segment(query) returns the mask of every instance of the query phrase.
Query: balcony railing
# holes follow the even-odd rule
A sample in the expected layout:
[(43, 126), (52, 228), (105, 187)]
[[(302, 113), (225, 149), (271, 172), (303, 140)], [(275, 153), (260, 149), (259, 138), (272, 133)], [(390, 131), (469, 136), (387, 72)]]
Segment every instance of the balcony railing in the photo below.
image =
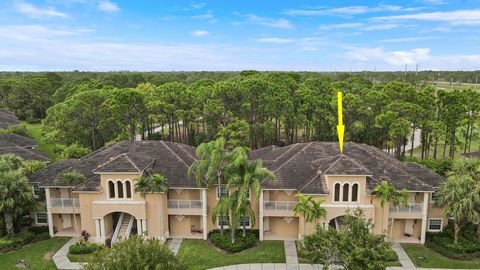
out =
[(51, 203), (51, 207), (56, 208), (72, 208), (74, 205), (77, 209), (79, 206), (79, 199), (73, 198), (52, 198), (50, 199)]
[(202, 201), (200, 200), (168, 200), (168, 208), (171, 209), (202, 209)]
[(409, 203), (411, 204), (395, 206), (390, 206), (390, 213), (422, 213), (423, 211), (423, 203)]
[(294, 206), (299, 203), (296, 201), (265, 201), (264, 204), (264, 210), (267, 211), (293, 211)]

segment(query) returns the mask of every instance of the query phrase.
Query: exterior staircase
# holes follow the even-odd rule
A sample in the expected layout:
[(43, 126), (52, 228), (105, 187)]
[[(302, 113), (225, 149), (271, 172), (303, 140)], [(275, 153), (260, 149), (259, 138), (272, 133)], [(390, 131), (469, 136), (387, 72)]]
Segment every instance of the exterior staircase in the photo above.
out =
[(134, 217), (126, 213), (122, 213), (120, 216), (112, 238), (112, 243), (114, 243), (118, 241), (123, 239), (124, 240), (129, 238), (133, 224), (134, 220)]

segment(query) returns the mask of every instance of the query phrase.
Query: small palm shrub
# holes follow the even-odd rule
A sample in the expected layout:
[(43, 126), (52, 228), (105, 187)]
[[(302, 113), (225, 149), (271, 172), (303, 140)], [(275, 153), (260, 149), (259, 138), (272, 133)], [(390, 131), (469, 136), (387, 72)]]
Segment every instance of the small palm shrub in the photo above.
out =
[(245, 250), (254, 246), (257, 242), (258, 234), (258, 230), (247, 230), (244, 238), (241, 230), (236, 231), (235, 243), (231, 243), (231, 236), (229, 228), (223, 234), (223, 236), (219, 230), (214, 230), (209, 232), (209, 238), (212, 243), (216, 246), (226, 251), (233, 253)]

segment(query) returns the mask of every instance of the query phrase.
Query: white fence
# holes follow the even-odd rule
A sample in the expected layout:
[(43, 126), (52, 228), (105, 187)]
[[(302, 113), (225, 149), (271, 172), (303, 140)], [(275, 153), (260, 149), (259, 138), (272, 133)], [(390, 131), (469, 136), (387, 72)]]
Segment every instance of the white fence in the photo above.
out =
[(423, 211), (423, 203), (409, 203), (411, 204), (395, 206), (390, 206), (390, 212), (393, 213), (422, 213)]
[(299, 203), (296, 201), (264, 201), (264, 210), (269, 211), (292, 211), (295, 205)]
[(72, 208), (74, 205), (77, 209), (79, 206), (79, 199), (73, 198), (52, 198), (50, 199), (51, 203), (51, 207), (56, 208)]
[(171, 209), (202, 209), (202, 201), (200, 200), (168, 200), (168, 208)]

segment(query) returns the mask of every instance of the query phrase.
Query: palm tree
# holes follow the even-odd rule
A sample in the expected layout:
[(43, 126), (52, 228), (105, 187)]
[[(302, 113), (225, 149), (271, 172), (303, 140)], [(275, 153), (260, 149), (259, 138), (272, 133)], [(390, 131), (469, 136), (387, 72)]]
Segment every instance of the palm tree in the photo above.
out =
[(25, 176), (23, 176), (21, 172), (17, 171), (0, 172), (0, 212), (4, 215), (6, 226), (8, 236), (14, 236), (13, 221), (14, 217), (23, 213), (36, 205), (33, 196), (31, 188)]
[[(146, 204), (146, 193), (155, 193), (168, 192), (169, 184), (166, 178), (160, 174), (156, 173), (156, 174), (146, 176), (142, 176), (137, 179), (135, 186), (135, 191), (140, 193), (140, 194), (144, 199)], [(163, 219), (164, 214), (163, 213), (163, 208), (161, 208), (161, 218)], [(161, 229), (163, 235), (163, 222), (161, 222)]]
[(385, 181), (382, 181), (380, 185), (376, 186), (372, 192), (372, 194), (378, 196), (380, 200), (380, 204), (382, 209), (382, 213), (381, 217), (382, 219), (381, 224), (382, 232), (385, 232), (384, 223), (384, 207), (386, 203), (393, 203), (394, 206), (398, 206), (400, 203), (407, 204), (408, 202), (408, 193), (404, 188), (399, 192), (396, 188)]
[(326, 210), (320, 205), (324, 202), (321, 200), (315, 201), (311, 195), (305, 195), (300, 193), (295, 195), (300, 201), (294, 206), (293, 210), (296, 216), (303, 214), (304, 216), (304, 236), (306, 232), (306, 222), (315, 222), (321, 217), (326, 217)]
[[(212, 215), (212, 222), (215, 224), (218, 218), (220, 217), (220, 230), (222, 236), (224, 233), (225, 216), (226, 217), (228, 218), (230, 212), (231, 206), (231, 201), (230, 197), (226, 196), (221, 198), (220, 199), (214, 209)], [(228, 225), (231, 226), (231, 224)]]
[[(229, 167), (231, 178), (230, 176), (228, 186), (237, 188), (234, 194), (236, 202), (236, 209), (234, 209), (234, 214), (241, 216), (242, 220), (246, 220), (247, 216), (250, 220), (250, 226), (253, 227), (255, 223), (255, 216), (251, 206), (251, 199), (258, 200), (261, 190), (261, 182), (268, 180), (275, 181), (275, 176), (271, 171), (264, 167), (261, 160), (249, 160), (246, 149), (238, 147), (233, 150), (234, 156), (232, 162), (232, 166)], [(243, 236), (244, 238), (246, 235), (246, 226), (244, 221), (242, 222)]]
[(480, 222), (480, 215), (477, 208), (480, 203), (480, 188), (474, 179), (468, 175), (460, 175), (450, 174), (446, 181), (441, 184), (436, 194), (436, 204), (443, 207), (443, 215), (453, 218), (454, 222), (454, 244), (458, 243), (460, 228), (461, 225), (466, 222)]

